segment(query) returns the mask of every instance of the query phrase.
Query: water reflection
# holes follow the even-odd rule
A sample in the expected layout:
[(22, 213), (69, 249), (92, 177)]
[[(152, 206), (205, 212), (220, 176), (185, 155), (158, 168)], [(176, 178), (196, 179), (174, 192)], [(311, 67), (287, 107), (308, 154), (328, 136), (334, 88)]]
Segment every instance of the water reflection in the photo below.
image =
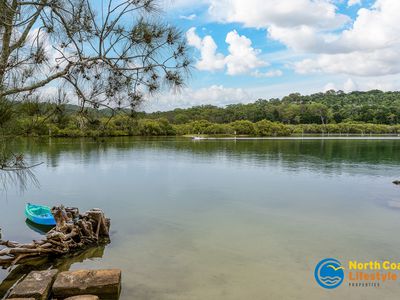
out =
[[(175, 138), (142, 139), (136, 138), (116, 138), (97, 141), (86, 139), (23, 139), (13, 141), (11, 146), (32, 162), (46, 162), (35, 170), (41, 182), (41, 189), (28, 189), (23, 196), (10, 192), (9, 201), (3, 201), (0, 211), (0, 222), (4, 230), (5, 237), (23, 242), (39, 238), (39, 234), (26, 227), (23, 216), (24, 204), (28, 201), (57, 205), (61, 203), (86, 209), (100, 206), (112, 220), (112, 241), (101, 260), (76, 263), (71, 268), (120, 268), (123, 272), (122, 299), (265, 299), (325, 299), (327, 294), (310, 280), (316, 261), (332, 256), (344, 261), (351, 259), (365, 260), (386, 259), (397, 261), (396, 251), (400, 246), (398, 231), (400, 227), (399, 210), (389, 208), (388, 203), (399, 200), (399, 188), (391, 183), (397, 179), (400, 162), (400, 140), (290, 140), (234, 141), (216, 140), (193, 142), (189, 139)], [(337, 289), (335, 296), (345, 299), (394, 299), (400, 289), (397, 284), (380, 289)], [(74, 262), (65, 261), (67, 269)], [(0, 272), (0, 280), (6, 276)]]
[(0, 191), (6, 192), (10, 188), (14, 188), (18, 189), (22, 192), (26, 190), (29, 184), (33, 184), (35, 186), (39, 186), (39, 182), (36, 177), (35, 174), (31, 168), (27, 169), (3, 170), (0, 169)]
[(6, 191), (9, 187), (17, 187), (21, 191), (26, 190), (28, 184), (32, 183), (34, 185), (38, 186), (39, 183), (33, 171), (34, 167), (39, 165), (40, 163), (34, 164), (36, 165), (31, 165), (24, 159), (24, 155), (13, 151), (17, 150), (11, 145), (13, 140), (14, 139), (8, 138), (0, 137), (0, 190)]
[(28, 227), (32, 230), (41, 235), (44, 235), (51, 230), (55, 226), (50, 226), (37, 224), (33, 222), (28, 219), (26, 219), (25, 222)]
[(258, 140), (210, 140), (198, 142), (194, 142), (189, 139), (183, 138), (112, 138), (99, 140), (85, 139), (42, 139), (25, 139), (15, 140), (10, 146), (17, 151), (27, 155), (32, 163), (37, 163), (43, 161), (49, 166), (56, 167), (60, 165), (60, 159), (64, 156), (78, 162), (95, 164), (110, 153), (116, 152), (121, 154), (133, 151), (139, 152), (143, 150), (157, 152), (173, 152), (191, 156), (195, 155), (196, 159), (209, 160), (228, 160), (232, 162), (245, 163), (255, 166), (263, 166), (267, 164), (278, 164), (290, 170), (304, 169), (304, 168), (329, 174), (333, 172), (354, 172), (354, 166), (369, 167), (376, 165), (386, 165), (390, 168), (396, 168), (400, 163), (400, 139), (370, 140), (304, 140), (300, 139)]

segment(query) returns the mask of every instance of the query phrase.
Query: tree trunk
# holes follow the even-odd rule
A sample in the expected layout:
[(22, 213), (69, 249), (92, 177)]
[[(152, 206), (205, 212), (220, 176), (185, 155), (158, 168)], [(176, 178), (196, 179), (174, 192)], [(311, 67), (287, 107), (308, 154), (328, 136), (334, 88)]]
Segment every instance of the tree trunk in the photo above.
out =
[(13, 20), (16, 12), (17, 6), (17, 1), (13, 0), (11, 5), (7, 4), (7, 0), (0, 0), (0, 7), (1, 11), (0, 19), (1, 17), (0, 30), (2, 42), (2, 46), (0, 56), (0, 91), (3, 90), (5, 74), (11, 49), (10, 50), (11, 39), (13, 27)]

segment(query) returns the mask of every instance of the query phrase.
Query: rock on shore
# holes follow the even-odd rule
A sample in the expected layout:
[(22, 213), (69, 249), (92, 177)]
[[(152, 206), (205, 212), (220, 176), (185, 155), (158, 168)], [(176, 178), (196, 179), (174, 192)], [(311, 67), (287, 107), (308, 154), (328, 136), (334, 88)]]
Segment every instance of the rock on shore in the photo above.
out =
[(49, 294), (51, 290), (51, 286), (58, 271), (59, 270), (48, 270), (44, 271), (34, 271), (28, 274), (26, 278), (24, 279), (14, 287), (9, 296), (9, 299), (25, 298), (31, 298), (37, 300), (44, 300), (48, 299)]
[(69, 297), (80, 295), (95, 295), (102, 299), (118, 299), (121, 288), (121, 270), (113, 269), (108, 270), (83, 270), (63, 272), (59, 273), (53, 285), (52, 289), (54, 298), (58, 298), (63, 299)]

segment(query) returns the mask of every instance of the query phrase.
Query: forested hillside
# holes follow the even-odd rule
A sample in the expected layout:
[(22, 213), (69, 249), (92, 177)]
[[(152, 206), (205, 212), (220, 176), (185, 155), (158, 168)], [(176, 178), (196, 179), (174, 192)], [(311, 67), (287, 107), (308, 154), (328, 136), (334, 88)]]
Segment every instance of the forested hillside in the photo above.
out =
[(213, 134), (269, 136), (286, 136), (294, 134), (314, 133), (351, 134), (400, 134), (400, 92), (385, 92), (374, 90), (375, 91), (346, 93), (331, 91), (305, 96), (298, 94), (291, 94), (281, 99), (259, 100), (253, 103), (229, 105), (223, 108), (209, 105), (193, 107), (188, 109), (176, 109), (172, 111), (149, 113), (124, 110), (100, 110), (92, 108), (82, 109), (78, 106), (60, 103), (44, 103), (39, 100), (19, 102), (0, 101), (0, 129), (3, 135), (34, 136), (117, 136), (136, 135), (149, 136), (199, 134)]
[(384, 92), (377, 90), (373, 90), (368, 92), (359, 92), (345, 93), (341, 91), (331, 91), (304, 96), (297, 93), (291, 94), (280, 99), (269, 99), (271, 100), (260, 99), (254, 103), (246, 104), (237, 104), (229, 105), (225, 108), (208, 105), (195, 107), (187, 109), (176, 109), (172, 111), (151, 113), (148, 117), (155, 118), (165, 117), (171, 122), (175, 124), (181, 124), (186, 123), (192, 120), (206, 120), (215, 123), (227, 123), (239, 120), (248, 120), (252, 122), (257, 122), (264, 119), (276, 122), (281, 122), (287, 124), (322, 124), (348, 122), (359, 122), (381, 124), (397, 124), (400, 120), (400, 92)]

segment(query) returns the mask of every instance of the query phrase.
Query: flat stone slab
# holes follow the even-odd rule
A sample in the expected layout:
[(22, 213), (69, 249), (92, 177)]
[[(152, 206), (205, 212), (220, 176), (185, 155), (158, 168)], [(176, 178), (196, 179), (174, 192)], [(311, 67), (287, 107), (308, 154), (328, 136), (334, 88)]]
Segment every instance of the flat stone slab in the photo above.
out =
[(102, 299), (104, 298), (109, 299), (118, 299), (121, 288), (121, 270), (117, 269), (111, 269), (107, 270), (83, 270), (62, 272), (58, 274), (52, 289), (54, 298), (59, 298), (63, 299), (69, 297), (80, 295), (95, 295)]
[(25, 278), (14, 287), (9, 296), (10, 299), (25, 298), (29, 298), (37, 300), (43, 300), (48, 299), (49, 293), (54, 279), (58, 272), (58, 270), (48, 270), (44, 271), (33, 271), (28, 274)]
[(99, 297), (94, 295), (81, 295), (77, 296), (69, 297), (65, 299), (63, 300), (99, 300)]

